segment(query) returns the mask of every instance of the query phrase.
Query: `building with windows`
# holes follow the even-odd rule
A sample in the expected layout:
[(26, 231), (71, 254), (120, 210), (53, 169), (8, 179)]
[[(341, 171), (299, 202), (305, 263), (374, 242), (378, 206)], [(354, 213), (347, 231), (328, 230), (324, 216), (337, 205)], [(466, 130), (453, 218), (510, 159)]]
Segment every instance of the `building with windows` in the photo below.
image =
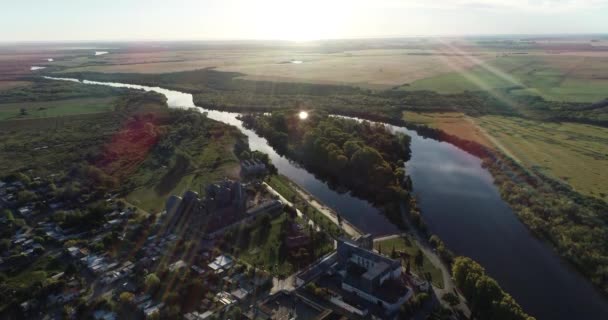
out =
[[(406, 286), (402, 279), (402, 269), (400, 260), (391, 259), (375, 252), (368, 248), (363, 247), (357, 242), (346, 239), (341, 239), (337, 241), (337, 258), (342, 280), (341, 288), (346, 291), (356, 295), (365, 300), (383, 307), (388, 314), (398, 311), (401, 305), (411, 298), (413, 294), (412, 290)], [(369, 237), (365, 237), (362, 239), (364, 244)]]

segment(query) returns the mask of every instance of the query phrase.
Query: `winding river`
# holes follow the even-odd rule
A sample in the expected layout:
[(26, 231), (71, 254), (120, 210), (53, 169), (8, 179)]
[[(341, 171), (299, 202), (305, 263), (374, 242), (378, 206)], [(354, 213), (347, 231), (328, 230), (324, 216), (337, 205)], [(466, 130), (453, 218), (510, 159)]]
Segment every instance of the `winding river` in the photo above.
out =
[[(608, 319), (608, 301), (587, 280), (560, 260), (548, 246), (533, 237), (501, 198), (489, 172), (481, 167), (481, 160), (447, 143), (422, 137), (415, 132), (406, 128), (388, 125), (392, 130), (406, 133), (412, 137), (412, 158), (406, 165), (407, 171), (413, 181), (414, 193), (418, 197), (421, 210), (430, 231), (443, 239), (447, 246), (457, 254), (468, 256), (482, 264), (493, 278), (522, 305), (525, 311), (539, 319)], [(177, 108), (196, 108), (207, 113), (209, 118), (235, 126), (248, 137), (251, 149), (267, 153), (280, 172), (296, 182), (327, 205), (334, 209), (361, 230), (377, 235), (391, 234), (399, 231), (368, 202), (357, 198), (347, 193), (339, 193), (307, 171), (275, 152), (265, 139), (245, 128), (237, 118), (239, 114), (205, 109), (195, 106), (191, 94), (155, 87), (116, 83), (99, 82), (84, 80), (84, 84), (95, 84), (158, 92), (166, 96), (168, 105)], [(46, 77), (50, 79), (80, 82), (75, 79)]]

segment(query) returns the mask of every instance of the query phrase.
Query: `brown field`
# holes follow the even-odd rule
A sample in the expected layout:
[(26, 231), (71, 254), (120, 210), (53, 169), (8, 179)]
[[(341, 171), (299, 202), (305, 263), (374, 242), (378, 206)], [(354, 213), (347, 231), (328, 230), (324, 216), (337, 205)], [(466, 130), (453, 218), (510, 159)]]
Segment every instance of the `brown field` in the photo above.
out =
[(13, 89), (14, 88), (28, 86), (32, 84), (31, 82), (25, 81), (0, 81), (0, 91), (5, 90)]
[(490, 147), (494, 147), (494, 144), (481, 128), (478, 126), (464, 114), (459, 112), (442, 112), (432, 113), (412, 112), (404, 112), (403, 119), (409, 122), (426, 125), (435, 128), (440, 129), (448, 133), (464, 139), (477, 142)]

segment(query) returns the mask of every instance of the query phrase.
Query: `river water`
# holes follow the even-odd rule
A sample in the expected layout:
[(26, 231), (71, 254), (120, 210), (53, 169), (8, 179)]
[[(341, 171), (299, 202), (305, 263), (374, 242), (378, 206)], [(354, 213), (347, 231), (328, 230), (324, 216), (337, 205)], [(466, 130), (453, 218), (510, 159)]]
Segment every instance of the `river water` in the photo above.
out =
[[(608, 301), (583, 277), (560, 260), (548, 246), (533, 237), (501, 198), (489, 172), (481, 167), (481, 160), (448, 143), (422, 137), (415, 132), (406, 128), (387, 125), (392, 130), (408, 134), (412, 139), (412, 159), (406, 164), (407, 172), (411, 177), (424, 219), (432, 233), (437, 234), (455, 254), (470, 256), (484, 266), (489, 274), (522, 305), (525, 311), (539, 319), (608, 319)], [(276, 153), (264, 138), (245, 128), (237, 118), (239, 114), (205, 109), (194, 106), (192, 95), (162, 88), (127, 84), (99, 82), (84, 80), (83, 83), (135, 89), (158, 92), (166, 96), (169, 107), (182, 108), (196, 108), (207, 113), (209, 118), (236, 126), (249, 138), (250, 149), (267, 153), (279, 172), (296, 182), (327, 205), (334, 209), (362, 231), (378, 235), (396, 233), (397, 229), (368, 202), (357, 198), (347, 193), (340, 193), (333, 190), (325, 183), (294, 163)], [(78, 81), (74, 79), (50, 78), (59, 80)]]

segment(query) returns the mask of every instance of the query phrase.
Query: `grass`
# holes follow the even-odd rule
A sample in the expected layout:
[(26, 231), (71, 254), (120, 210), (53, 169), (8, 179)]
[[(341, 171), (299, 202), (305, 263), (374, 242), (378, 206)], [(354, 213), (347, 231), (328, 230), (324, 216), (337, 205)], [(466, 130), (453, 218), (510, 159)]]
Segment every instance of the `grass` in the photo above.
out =
[(549, 176), (566, 182), (579, 192), (608, 200), (608, 169), (608, 128), (604, 128), (585, 124), (567, 123), (555, 123), (541, 122), (512, 117), (492, 116), (485, 116), (474, 119), (478, 124), (528, 168), (534, 168)]
[(210, 138), (203, 136), (189, 136), (177, 145), (174, 152), (165, 161), (169, 164), (163, 165), (157, 161), (159, 150), (153, 148), (152, 152), (137, 170), (131, 180), (139, 187), (127, 196), (127, 201), (149, 212), (157, 212), (163, 209), (166, 198), (172, 195), (181, 195), (187, 190), (200, 191), (203, 186), (224, 178), (238, 178), (239, 170), (239, 162), (233, 151), (234, 146), (239, 136), (236, 129), (213, 121), (211, 125), (214, 130), (223, 130), (222, 134)]
[[(73, 99), (53, 101), (37, 102), (9, 103), (0, 104), (0, 121), (5, 120), (15, 120), (37, 118), (57, 117), (69, 115), (85, 114), (106, 112), (113, 111), (113, 106), (114, 98), (84, 98), (82, 99)], [(25, 109), (25, 114), (21, 114), (21, 109)]]
[[(293, 274), (299, 268), (287, 260), (280, 261), (279, 256), (279, 247), (282, 240), (280, 239), (281, 226), (287, 218), (287, 214), (283, 213), (275, 217), (271, 221), (271, 226), (269, 230), (263, 230), (260, 224), (255, 225), (254, 229), (247, 234), (237, 233), (236, 237), (246, 237), (247, 241), (236, 240), (237, 243), (242, 242), (248, 243), (246, 247), (241, 249), (237, 253), (238, 258), (250, 265), (254, 265), (270, 272), (278, 276), (287, 276)], [(315, 259), (333, 250), (333, 245), (328, 241), (324, 241), (315, 245)], [(297, 218), (297, 222), (305, 225), (305, 221)]]
[[(420, 276), (422, 276), (431, 281), (433, 285), (440, 288), (444, 288), (443, 277), (440, 269), (434, 266), (430, 261), (427, 256), (423, 254), (423, 263), (421, 267), (415, 266), (414, 259), (419, 249), (416, 242), (412, 240), (408, 235), (404, 237), (401, 237), (383, 240), (384, 241), (374, 242), (374, 248), (383, 254), (390, 255), (392, 250), (404, 252), (412, 258), (410, 266), (412, 271)], [(407, 267), (407, 262), (403, 260), (403, 266)]]
[(440, 129), (448, 133), (464, 139), (477, 142), (487, 146), (492, 146), (492, 144), (478, 126), (474, 122), (470, 121), (466, 115), (460, 112), (415, 112), (405, 111), (402, 119), (412, 123), (426, 125), (430, 127)]
[(273, 219), (271, 222), (271, 227), (267, 235), (261, 235), (259, 229), (254, 229), (249, 236), (253, 239), (260, 238), (264, 239), (261, 243), (253, 244), (257, 241), (251, 241), (248, 248), (242, 250), (238, 256), (239, 259), (241, 259), (251, 265), (255, 265), (275, 274), (285, 276), (291, 274), (295, 271), (294, 267), (286, 261), (281, 262), (279, 261), (278, 250), (280, 239), (279, 235), (282, 224), (286, 218), (286, 214), (281, 214)]
[(608, 85), (608, 59), (603, 57), (550, 56), (546, 55), (521, 55), (500, 57), (495, 60), (484, 63), (463, 72), (454, 72), (427, 78), (413, 82), (406, 90), (432, 90), (441, 93), (456, 93), (468, 90), (472, 91), (521, 86), (526, 88), (514, 91), (515, 94), (535, 94), (552, 101), (594, 102), (608, 97), (605, 89)]

